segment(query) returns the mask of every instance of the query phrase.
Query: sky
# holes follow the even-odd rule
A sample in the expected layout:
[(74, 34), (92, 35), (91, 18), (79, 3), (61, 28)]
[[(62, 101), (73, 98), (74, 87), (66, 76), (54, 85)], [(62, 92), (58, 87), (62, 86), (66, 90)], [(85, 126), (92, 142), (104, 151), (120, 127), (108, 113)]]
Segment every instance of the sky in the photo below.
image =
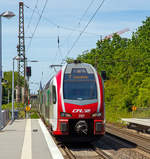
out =
[[(50, 65), (55, 64), (60, 64), (64, 61), (65, 57), (75, 58), (86, 50), (90, 50), (96, 47), (96, 43), (100, 38), (115, 32), (128, 28), (131, 30), (121, 35), (123, 37), (131, 38), (133, 32), (135, 32), (140, 25), (141, 27), (143, 21), (150, 15), (150, 0), (105, 0), (103, 4), (94, 17), (95, 12), (102, 2), (102, 0), (53, 0), (23, 0), (24, 4), (24, 18), (25, 40), (25, 47), (26, 51), (25, 53), (28, 60), (38, 60), (39, 62), (34, 63), (28, 62), (28, 66), (32, 66), (32, 75), (30, 78), (29, 82), (31, 93), (36, 93), (39, 88), (40, 82), (42, 82), (43, 87), (55, 72), (52, 68), (49, 67)], [(3, 71), (12, 71), (12, 67), (13, 57), (17, 56), (17, 51), (16, 47), (18, 43), (19, 17), (19, 0), (0, 0), (0, 14), (7, 10), (14, 12), (16, 16), (11, 19), (2, 18), (2, 67)], [(88, 26), (83, 34), (80, 33), (84, 30), (85, 26)], [(78, 41), (73, 45), (76, 39), (81, 35)], [(15, 62), (15, 70), (17, 70), (17, 62)], [(58, 36), (59, 38), (59, 49), (58, 46)], [(42, 17), (40, 18), (42, 11), (43, 11)], [(92, 21), (89, 20), (93, 17)], [(45, 7), (43, 12), (44, 5)], [(37, 25), (37, 29), (35, 29)]]

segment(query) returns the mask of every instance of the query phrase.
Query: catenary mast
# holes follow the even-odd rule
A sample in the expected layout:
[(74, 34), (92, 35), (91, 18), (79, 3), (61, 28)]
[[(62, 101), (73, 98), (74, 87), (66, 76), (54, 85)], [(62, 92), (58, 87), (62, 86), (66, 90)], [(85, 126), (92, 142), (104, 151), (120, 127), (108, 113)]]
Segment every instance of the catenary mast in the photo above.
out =
[[(25, 68), (26, 68), (25, 66), (26, 62), (25, 51), (25, 45), (24, 30), (24, 6), (23, 2), (19, 2), (19, 36), (18, 34), (19, 44), (17, 45), (18, 57), (19, 55), (18, 66), (18, 78), (17, 83), (16, 96), (16, 100), (17, 102), (21, 102), (21, 97), (22, 97), (22, 103), (25, 103)], [(21, 80), (21, 76), (23, 76), (24, 78), (24, 86), (23, 91), (21, 88), (22, 86)], [(22, 93), (21, 93), (21, 89), (22, 91)], [(23, 94), (21, 95), (23, 96), (20, 95)]]

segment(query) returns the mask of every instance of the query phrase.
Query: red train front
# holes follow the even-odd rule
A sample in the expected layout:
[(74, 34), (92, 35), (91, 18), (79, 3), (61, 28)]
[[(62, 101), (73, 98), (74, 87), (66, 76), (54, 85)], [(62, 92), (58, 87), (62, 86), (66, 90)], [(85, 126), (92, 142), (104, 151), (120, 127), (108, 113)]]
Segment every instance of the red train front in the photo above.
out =
[(39, 108), (42, 115), (50, 122), (52, 129), (52, 133), (57, 136), (63, 135), (76, 136), (91, 136), (104, 135), (105, 131), (105, 123), (104, 110), (105, 112), (104, 103), (104, 91), (102, 78), (90, 64), (82, 63), (72, 63), (64, 66), (47, 84), (44, 90), (40, 94), (40, 103)]

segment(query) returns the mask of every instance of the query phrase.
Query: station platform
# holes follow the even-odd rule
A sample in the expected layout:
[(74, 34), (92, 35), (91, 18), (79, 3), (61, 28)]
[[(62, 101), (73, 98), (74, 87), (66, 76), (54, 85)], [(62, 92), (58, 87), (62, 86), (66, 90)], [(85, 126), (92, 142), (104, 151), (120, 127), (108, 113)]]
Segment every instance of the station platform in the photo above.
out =
[(8, 123), (8, 124), (4, 129), (0, 131), (0, 159), (63, 159), (63, 157), (61, 153), (57, 147), (48, 131), (45, 126), (41, 120), (42, 119), (18, 119), (20, 120), (16, 120), (12, 123)]
[(144, 133), (148, 133), (149, 135), (150, 131), (150, 117), (149, 119), (139, 118), (122, 118), (121, 120), (126, 123), (128, 128), (130, 129), (134, 129), (138, 131), (139, 133), (139, 131)]
[(127, 123), (131, 123), (140, 125), (150, 127), (150, 119), (136, 118), (123, 118), (120, 120), (127, 122)]

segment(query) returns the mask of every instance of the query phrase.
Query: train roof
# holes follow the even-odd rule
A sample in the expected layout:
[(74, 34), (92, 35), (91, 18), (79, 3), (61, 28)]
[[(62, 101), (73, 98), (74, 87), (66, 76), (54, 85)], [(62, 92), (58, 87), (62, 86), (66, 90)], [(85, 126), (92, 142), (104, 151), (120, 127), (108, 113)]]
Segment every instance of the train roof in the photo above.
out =
[[(66, 70), (63, 72), (66, 74), (70, 74), (71, 73), (73, 69), (85, 69), (88, 74), (93, 74), (94, 73), (93, 70), (92, 65), (87, 63), (81, 63), (80, 61), (76, 61), (75, 59), (75, 62), (66, 64), (66, 65), (61, 68)], [(44, 88), (44, 89), (48, 89), (49, 86), (51, 81), (55, 75), (51, 77), (51, 78), (46, 84)]]
[(93, 72), (92, 65), (85, 63), (69, 63), (71, 64), (67, 64), (65, 71), (65, 74), (70, 74), (73, 70), (74, 69), (78, 69), (82, 70), (85, 69), (85, 70), (88, 74), (92, 74)]

